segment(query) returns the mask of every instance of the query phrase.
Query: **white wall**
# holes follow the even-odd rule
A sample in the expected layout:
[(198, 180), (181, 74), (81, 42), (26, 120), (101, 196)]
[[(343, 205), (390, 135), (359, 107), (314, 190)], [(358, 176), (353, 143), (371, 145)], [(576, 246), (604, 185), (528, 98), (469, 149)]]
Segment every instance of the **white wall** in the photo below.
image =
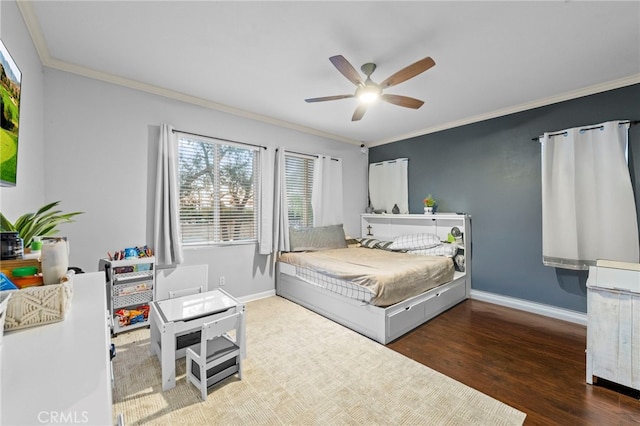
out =
[(0, 4), (0, 37), (20, 69), (22, 74), (20, 123), (19, 133), (17, 183), (15, 187), (0, 187), (0, 211), (12, 222), (24, 213), (35, 211), (45, 203), (43, 160), (44, 156), (43, 105), (44, 92), (43, 85), (43, 68), (34, 46), (15, 2), (2, 0)]
[[(75, 224), (64, 225), (61, 234), (69, 238), (71, 250), (70, 264), (86, 271), (97, 271), (98, 260), (109, 251), (150, 243), (156, 149), (160, 123), (168, 123), (181, 130), (267, 146), (280, 146), (300, 152), (329, 154), (344, 159), (344, 196), (345, 230), (352, 235), (359, 235), (359, 215), (367, 205), (366, 171), (368, 158), (358, 146), (339, 142), (224, 113), (80, 76), (47, 68), (44, 76), (45, 146), (45, 193), (47, 201), (62, 200), (61, 208), (66, 211), (80, 210), (87, 213), (77, 217)], [(275, 289), (271, 258), (257, 254), (255, 244), (186, 250), (186, 264), (209, 264), (209, 288), (217, 287), (220, 275), (226, 278), (226, 289), (236, 296), (245, 296)]]

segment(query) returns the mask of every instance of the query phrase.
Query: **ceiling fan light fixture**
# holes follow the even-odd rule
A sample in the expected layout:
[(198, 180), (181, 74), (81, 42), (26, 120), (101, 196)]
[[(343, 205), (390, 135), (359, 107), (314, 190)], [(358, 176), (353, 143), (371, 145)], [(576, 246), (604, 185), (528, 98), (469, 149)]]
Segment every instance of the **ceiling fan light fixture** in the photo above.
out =
[(374, 84), (368, 85), (359, 87), (356, 91), (356, 95), (361, 103), (365, 103), (368, 104), (376, 101), (380, 96), (382, 92), (379, 86)]
[(379, 97), (377, 93), (375, 92), (364, 92), (359, 95), (359, 100), (364, 103), (371, 103), (378, 99)]

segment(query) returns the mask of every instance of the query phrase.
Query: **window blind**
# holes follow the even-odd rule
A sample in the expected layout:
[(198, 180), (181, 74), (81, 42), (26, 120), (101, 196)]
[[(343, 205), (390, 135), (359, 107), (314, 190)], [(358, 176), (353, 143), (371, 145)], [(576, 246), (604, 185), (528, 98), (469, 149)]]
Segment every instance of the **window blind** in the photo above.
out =
[(183, 245), (257, 241), (257, 234), (259, 195), (259, 149), (226, 143), (212, 139), (195, 137), (182, 134), (178, 136), (179, 154), (180, 217)]
[(293, 227), (308, 227), (313, 226), (313, 214), (311, 202), (312, 198), (313, 176), (313, 167), (314, 163), (313, 158), (292, 154), (285, 154), (285, 175), (287, 188), (286, 189), (289, 225)]

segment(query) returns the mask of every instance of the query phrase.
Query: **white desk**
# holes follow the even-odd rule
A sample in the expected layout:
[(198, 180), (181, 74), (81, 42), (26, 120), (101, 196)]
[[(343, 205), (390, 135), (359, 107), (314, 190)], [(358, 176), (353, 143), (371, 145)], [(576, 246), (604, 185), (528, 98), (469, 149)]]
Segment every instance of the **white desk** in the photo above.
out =
[[(245, 338), (245, 321), (244, 314), (245, 306), (232, 296), (223, 290), (217, 289), (212, 291), (152, 302), (150, 316), (150, 351), (157, 356), (161, 364), (163, 391), (175, 387), (175, 363), (177, 358), (185, 357), (186, 347), (177, 349), (176, 341), (182, 336), (187, 336), (194, 332), (201, 330), (203, 323), (211, 321), (218, 317), (238, 312), (242, 313), (236, 333), (243, 342)], [(190, 344), (200, 343), (199, 338)], [(242, 358), (245, 359), (246, 353), (241, 353)]]
[(113, 425), (111, 377), (111, 366), (109, 353), (110, 339), (108, 324), (104, 273), (77, 274), (74, 278), (72, 303), (64, 321), (5, 333), (3, 338), (0, 377), (1, 394), (0, 407), (0, 425), (76, 424)]

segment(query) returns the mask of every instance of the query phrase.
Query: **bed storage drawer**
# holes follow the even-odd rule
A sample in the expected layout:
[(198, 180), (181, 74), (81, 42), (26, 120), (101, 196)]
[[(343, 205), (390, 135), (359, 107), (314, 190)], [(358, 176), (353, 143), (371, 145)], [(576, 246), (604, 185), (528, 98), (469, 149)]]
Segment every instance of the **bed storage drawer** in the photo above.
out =
[(431, 299), (431, 303), (427, 304), (425, 308), (425, 314), (428, 319), (448, 309), (456, 304), (465, 297), (466, 288), (464, 279), (452, 283), (437, 289), (436, 297)]
[(389, 315), (387, 318), (387, 332), (388, 336), (397, 336), (413, 328), (424, 321), (425, 315), (425, 307), (426, 301), (421, 301), (409, 305), (402, 309)]
[(391, 341), (405, 333), (458, 303), (465, 298), (466, 287), (464, 278), (456, 281), (433, 289), (410, 302), (400, 310), (394, 311), (388, 314), (387, 319), (387, 341)]

